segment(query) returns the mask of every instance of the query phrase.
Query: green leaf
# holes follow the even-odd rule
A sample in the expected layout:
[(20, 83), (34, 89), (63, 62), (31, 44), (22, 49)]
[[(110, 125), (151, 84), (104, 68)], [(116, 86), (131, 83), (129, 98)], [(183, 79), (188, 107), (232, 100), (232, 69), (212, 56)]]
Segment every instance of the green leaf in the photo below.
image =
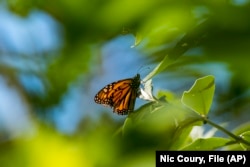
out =
[[(243, 139), (249, 142), (250, 144), (250, 131), (246, 131), (248, 132), (245, 132), (240, 135), (242, 138)], [(245, 145), (247, 144), (240, 143), (240, 144), (243, 148), (245, 150), (250, 150), (250, 145)]]
[(132, 119), (129, 117), (127, 117), (124, 122), (123, 126), (122, 127), (122, 134), (124, 135), (129, 131), (130, 131), (133, 124), (132, 123)]
[(221, 147), (226, 146), (230, 141), (229, 139), (223, 138), (214, 137), (210, 138), (206, 138), (206, 139), (201, 138), (194, 141), (194, 142), (187, 146), (180, 150), (192, 150), (190, 151), (198, 150), (214, 150)]
[(233, 133), (236, 135), (240, 135), (247, 131), (250, 131), (250, 122), (245, 122), (247, 123), (244, 123), (240, 125), (233, 130)]
[(141, 34), (137, 32), (135, 36), (134, 46), (133, 44), (131, 47), (132, 48), (138, 46), (142, 40), (142, 35)]
[(161, 99), (163, 99), (168, 102), (171, 103), (171, 101), (173, 101), (177, 99), (175, 96), (175, 94), (173, 92), (165, 90), (163, 91), (164, 90), (159, 90), (157, 94), (157, 97)]
[(123, 134), (131, 139), (135, 137), (134, 142), (139, 138), (144, 138), (144, 141), (139, 141), (140, 145), (144, 142), (154, 142), (159, 148), (161, 144), (161, 146), (166, 149), (177, 150), (183, 147), (187, 143), (185, 139), (189, 139), (189, 135), (190, 131), (194, 125), (196, 125), (201, 122), (201, 117), (197, 114), (189, 109), (183, 106), (180, 100), (173, 102), (171, 104), (163, 101), (157, 101), (148, 103), (144, 105), (134, 112), (131, 112), (125, 121), (123, 127)]
[(165, 56), (163, 60), (147, 75), (142, 81), (143, 82), (145, 82), (150, 79), (157, 74), (164, 70), (165, 68), (174, 63), (175, 60), (170, 58), (169, 58), (168, 54), (167, 56)]
[(196, 80), (192, 87), (187, 91), (184, 92), (182, 97), (182, 101), (186, 106), (190, 108), (194, 111), (202, 115), (207, 115), (210, 109), (212, 103), (215, 87), (214, 80), (214, 76), (210, 75), (203, 77)]
[(188, 126), (182, 126), (181, 128), (177, 128), (176, 133), (174, 133), (173, 138), (172, 136), (173, 140), (173, 141), (170, 148), (168, 149), (171, 150), (178, 150), (186, 145), (187, 143), (190, 139), (190, 133), (193, 127), (193, 125), (191, 124), (186, 125)]

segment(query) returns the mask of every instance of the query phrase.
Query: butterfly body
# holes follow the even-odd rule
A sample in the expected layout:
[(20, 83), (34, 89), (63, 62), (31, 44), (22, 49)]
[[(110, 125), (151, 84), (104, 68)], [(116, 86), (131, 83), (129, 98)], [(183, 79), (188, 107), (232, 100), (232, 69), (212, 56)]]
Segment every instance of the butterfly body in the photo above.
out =
[(140, 81), (140, 76), (138, 73), (135, 77), (121, 80), (109, 84), (100, 90), (96, 95), (94, 99), (95, 102), (99, 104), (103, 104), (103, 105), (112, 107), (114, 112), (120, 115), (125, 115), (134, 110), (135, 101), (139, 91)]

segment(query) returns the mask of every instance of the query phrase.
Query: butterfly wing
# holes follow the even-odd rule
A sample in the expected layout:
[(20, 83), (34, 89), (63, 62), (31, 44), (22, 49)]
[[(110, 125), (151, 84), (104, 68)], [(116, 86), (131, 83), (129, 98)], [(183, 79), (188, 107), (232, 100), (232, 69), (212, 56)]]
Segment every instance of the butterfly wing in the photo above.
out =
[(102, 104), (107, 106), (111, 106), (113, 108), (113, 112), (114, 112), (121, 115), (125, 115), (129, 112), (133, 111), (135, 103), (136, 98), (139, 90), (140, 80), (140, 76), (138, 73), (134, 78), (130, 78), (114, 82), (106, 86), (97, 93), (94, 99), (96, 103)]

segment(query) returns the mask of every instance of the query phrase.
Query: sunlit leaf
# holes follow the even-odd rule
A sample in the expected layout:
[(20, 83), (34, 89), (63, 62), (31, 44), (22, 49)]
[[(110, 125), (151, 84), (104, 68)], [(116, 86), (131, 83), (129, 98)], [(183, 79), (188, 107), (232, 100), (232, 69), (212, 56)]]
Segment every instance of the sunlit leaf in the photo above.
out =
[(226, 146), (229, 141), (230, 143), (230, 140), (229, 139), (216, 137), (211, 137), (213, 138), (207, 138), (205, 139), (201, 138), (196, 140), (192, 143), (189, 145), (181, 149), (182, 150), (192, 150), (190, 151), (199, 150), (214, 150), (221, 147)]
[(131, 48), (136, 47), (138, 44), (139, 46), (139, 44), (142, 40), (142, 35), (140, 33), (136, 33), (134, 44), (134, 45), (131, 46)]
[(250, 122), (248, 122), (243, 124), (242, 124), (234, 129), (233, 132), (234, 134), (239, 135), (247, 131), (250, 131)]
[[(125, 158), (122, 160), (126, 163), (122, 163), (118, 165), (121, 167), (151, 167), (155, 165), (154, 152), (155, 151), (149, 151), (147, 152), (142, 153), (144, 154), (140, 154), (134, 155), (135, 154), (129, 155), (127, 155), (129, 156)], [(135, 157), (136, 155), (136, 159)]]
[[(250, 131), (246, 131), (248, 132), (245, 132), (240, 135), (242, 138), (243, 139), (249, 142), (250, 144)], [(241, 146), (246, 150), (250, 150), (250, 145), (245, 144), (241, 143)]]
[(194, 111), (202, 115), (207, 115), (210, 109), (212, 103), (215, 87), (214, 81), (214, 77), (212, 75), (208, 75), (208, 76), (203, 77), (196, 80), (192, 87), (187, 91), (184, 92), (182, 97), (182, 101), (186, 106), (190, 108)]
[(159, 92), (158, 90), (157, 96), (158, 98), (163, 99), (168, 102), (170, 102), (176, 99), (175, 94), (172, 92), (165, 90), (160, 90)]

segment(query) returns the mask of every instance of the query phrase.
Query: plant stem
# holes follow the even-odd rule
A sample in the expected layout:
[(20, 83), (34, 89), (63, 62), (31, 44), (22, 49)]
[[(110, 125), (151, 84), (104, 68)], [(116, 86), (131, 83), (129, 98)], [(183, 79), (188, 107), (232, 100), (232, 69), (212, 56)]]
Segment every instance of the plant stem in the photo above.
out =
[(211, 121), (205, 117), (202, 117), (203, 120), (209, 124), (215, 127), (223, 132), (237, 141), (245, 144), (249, 146), (250, 146), (250, 143), (242, 138), (238, 136), (237, 136), (224, 128), (215, 123)]

